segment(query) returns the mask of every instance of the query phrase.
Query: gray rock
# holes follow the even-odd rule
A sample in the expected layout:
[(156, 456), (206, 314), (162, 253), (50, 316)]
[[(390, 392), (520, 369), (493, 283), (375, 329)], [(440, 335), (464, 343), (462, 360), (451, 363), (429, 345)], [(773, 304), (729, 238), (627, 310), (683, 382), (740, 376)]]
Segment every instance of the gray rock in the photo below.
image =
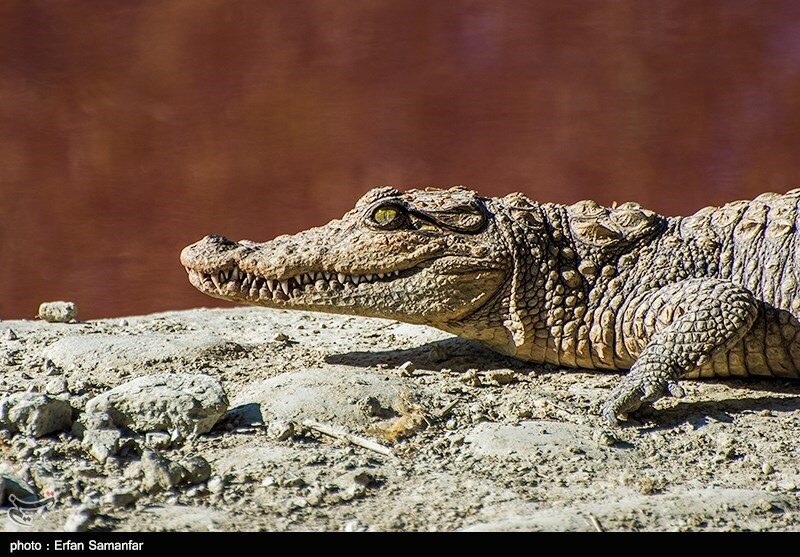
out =
[(136, 490), (132, 490), (128, 491), (115, 491), (107, 494), (102, 497), (101, 502), (104, 505), (115, 508), (122, 508), (130, 506), (137, 500), (140, 493)]
[(218, 495), (224, 492), (225, 486), (224, 482), (221, 478), (217, 476), (208, 480), (207, 488), (210, 492)]
[(477, 369), (469, 369), (460, 375), (459, 380), (463, 384), (474, 387), (478, 387), (482, 386), (482, 382), (478, 373)]
[(282, 478), (280, 482), (280, 486), (282, 487), (295, 488), (307, 486), (307, 482), (301, 477), (297, 476), (289, 476), (291, 477)]
[(295, 435), (295, 423), (282, 420), (273, 420), (268, 427), (268, 433), (271, 438), (278, 441), (285, 441)]
[(207, 460), (200, 455), (190, 457), (181, 461), (180, 464), (185, 470), (184, 478), (188, 484), (198, 484), (207, 481), (211, 475), (211, 467)]
[(72, 431), (76, 435), (82, 437), (86, 430), (98, 429), (113, 429), (114, 425), (109, 414), (102, 412), (97, 412), (93, 413), (85, 412), (80, 416), (80, 419), (73, 424)]
[(488, 379), (496, 384), (500, 385), (504, 385), (513, 382), (515, 379), (514, 373), (509, 370), (492, 370), (487, 375)]
[(378, 479), (373, 471), (363, 468), (357, 468), (338, 477), (334, 482), (338, 486), (343, 489), (346, 489), (354, 485), (361, 487), (368, 487), (376, 483)]
[(387, 409), (383, 407), (378, 399), (374, 397), (365, 397), (358, 402), (358, 407), (363, 414), (368, 417), (380, 417), (385, 418), (390, 417), (393, 413), (391, 409)]
[(345, 522), (342, 528), (342, 531), (347, 532), (364, 532), (368, 529), (360, 523), (357, 519), (352, 519)]
[(408, 377), (413, 376), (416, 369), (415, 365), (410, 361), (406, 361), (398, 367), (399, 374), (404, 377)]
[(5, 330), (4, 337), (5, 339), (10, 341), (17, 340), (17, 337), (18, 338), (16, 334), (12, 329), (9, 328)]
[(133, 462), (127, 465), (123, 470), (122, 477), (127, 480), (135, 480), (141, 478), (143, 474), (141, 461), (137, 462)]
[(119, 452), (122, 435), (120, 431), (116, 429), (89, 429), (84, 432), (82, 447), (97, 460), (102, 464), (110, 457), (117, 454)]
[(182, 466), (150, 450), (145, 450), (141, 459), (141, 464), (143, 473), (142, 490), (148, 493), (158, 493), (159, 491), (171, 489), (179, 484), (183, 479), (186, 472)]
[(53, 377), (52, 379), (48, 380), (44, 387), (44, 391), (49, 394), (53, 395), (57, 395), (62, 394), (68, 391), (68, 387), (66, 379), (62, 377)]
[(396, 375), (356, 371), (351, 368), (332, 366), (325, 369), (313, 369), (286, 373), (249, 385), (232, 400), (229, 417), (239, 419), (243, 423), (270, 423), (273, 419), (299, 423), (306, 419), (313, 419), (321, 422), (338, 424), (350, 428), (363, 430), (372, 426), (373, 420), (371, 416), (365, 415), (364, 408), (360, 401), (369, 398), (375, 406), (397, 411), (398, 392), (408, 391), (411, 397), (423, 406), (433, 394), (428, 388), (416, 385)]
[(145, 445), (149, 448), (156, 450), (167, 450), (172, 444), (172, 438), (169, 434), (161, 432), (148, 432), (145, 436)]
[(67, 323), (77, 319), (78, 312), (77, 305), (73, 302), (55, 301), (53, 302), (47, 302), (40, 304), (37, 317), (45, 321), (53, 323)]
[(43, 364), (45, 375), (50, 376), (55, 376), (60, 375), (64, 372), (49, 359), (45, 359)]
[(8, 395), (0, 399), (0, 428), (37, 437), (64, 430), (69, 429), (72, 423), (72, 409), (69, 403), (44, 394), (26, 392)]
[(228, 399), (220, 380), (205, 375), (173, 374), (162, 373), (138, 378), (123, 384), (92, 399), (86, 405), (86, 413), (107, 413), (116, 426), (128, 428), (139, 433), (155, 432), (177, 432), (177, 437), (188, 438), (208, 432), (228, 408)]
[(0, 352), (0, 359), (4, 365), (11, 366), (16, 366), (20, 364), (15, 357), (18, 352), (11, 350), (8, 350)]

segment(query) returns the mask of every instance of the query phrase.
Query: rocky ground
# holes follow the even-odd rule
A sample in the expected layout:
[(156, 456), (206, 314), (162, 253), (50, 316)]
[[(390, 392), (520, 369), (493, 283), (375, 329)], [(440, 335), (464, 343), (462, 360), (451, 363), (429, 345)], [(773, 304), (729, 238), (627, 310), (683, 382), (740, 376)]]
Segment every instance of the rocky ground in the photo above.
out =
[(772, 530), (800, 530), (798, 435), (800, 428), (800, 384), (781, 381), (685, 382), (686, 398), (663, 401), (626, 428), (603, 427), (595, 410), (618, 379), (618, 375), (527, 366), (435, 330), (388, 321), (250, 308), (187, 311), (89, 322), (0, 321), (0, 501), (9, 512), (0, 515), (5, 530)]

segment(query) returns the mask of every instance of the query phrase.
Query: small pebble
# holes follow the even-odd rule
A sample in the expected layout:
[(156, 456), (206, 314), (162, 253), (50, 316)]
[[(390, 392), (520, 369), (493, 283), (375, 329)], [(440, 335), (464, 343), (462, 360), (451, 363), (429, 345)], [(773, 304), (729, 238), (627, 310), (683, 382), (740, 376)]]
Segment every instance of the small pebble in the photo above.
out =
[(16, 334), (11, 328), (5, 330), (4, 336), (6, 340), (12, 341), (13, 340), (17, 340), (18, 338)]
[(184, 477), (185, 481), (191, 484), (199, 484), (208, 480), (211, 475), (211, 467), (207, 460), (201, 456), (196, 455), (180, 461), (180, 465), (184, 468), (185, 472)]
[(57, 366), (50, 360), (46, 359), (44, 362), (44, 367), (45, 375), (50, 376), (54, 376), (62, 374), (62, 370)]
[(56, 395), (68, 392), (68, 387), (66, 379), (62, 377), (54, 377), (45, 384), (44, 391), (49, 394)]
[(343, 527), (343, 532), (355, 532), (364, 531), (364, 529), (359, 522), (359, 521), (354, 519), (346, 522)]
[(279, 332), (279, 333), (275, 335), (274, 340), (280, 342), (284, 342), (289, 340), (289, 337), (285, 334), (281, 332)]
[(358, 401), (357, 405), (362, 414), (368, 417), (381, 417), (386, 415), (388, 411), (382, 405), (379, 399), (373, 396), (368, 396)]
[(285, 441), (295, 435), (295, 423), (281, 420), (273, 420), (268, 427), (268, 433), (271, 438), (277, 441)]
[(190, 498), (196, 497), (202, 494), (205, 488), (199, 485), (195, 485), (188, 488), (183, 493), (188, 497), (192, 497)]
[(145, 434), (145, 445), (150, 448), (157, 450), (167, 450), (172, 444), (172, 440), (169, 434), (162, 432), (149, 432)]
[(134, 492), (111, 492), (103, 496), (101, 500), (102, 504), (116, 508), (123, 508), (131, 505), (135, 502), (137, 498)]
[(499, 385), (504, 385), (513, 382), (515, 378), (513, 372), (506, 370), (495, 370), (488, 373), (488, 379), (494, 382)]
[(470, 369), (465, 372), (459, 377), (459, 381), (464, 384), (470, 386), (476, 387), (480, 387), (482, 384), (480, 377), (479, 377), (477, 369)]
[(77, 306), (74, 302), (56, 301), (54, 302), (47, 302), (40, 304), (37, 317), (45, 321), (53, 323), (68, 323), (77, 319), (78, 311)]
[(291, 477), (284, 479), (281, 483), (281, 487), (302, 487), (306, 485), (306, 482), (300, 477)]
[(397, 368), (401, 376), (406, 377), (414, 376), (413, 375), (416, 369), (415, 365), (410, 361), (406, 361)]
[(608, 431), (604, 430), (596, 430), (593, 435), (593, 440), (599, 445), (608, 446), (612, 446), (616, 444), (618, 440), (613, 434)]
[(225, 487), (223, 480), (220, 477), (216, 476), (207, 481), (207, 489), (212, 493), (216, 494), (220, 494), (224, 491)]

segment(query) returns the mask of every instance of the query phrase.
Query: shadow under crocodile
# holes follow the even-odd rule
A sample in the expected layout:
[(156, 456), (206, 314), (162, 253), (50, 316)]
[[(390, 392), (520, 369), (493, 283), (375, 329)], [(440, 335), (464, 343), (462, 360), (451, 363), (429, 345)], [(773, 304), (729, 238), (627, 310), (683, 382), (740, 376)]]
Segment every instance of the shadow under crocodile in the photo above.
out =
[[(646, 432), (673, 429), (689, 423), (697, 429), (715, 422), (729, 423), (733, 422), (735, 414), (753, 413), (765, 411), (781, 413), (794, 412), (800, 409), (800, 386), (793, 391), (797, 396), (791, 397), (765, 396), (762, 397), (750, 396), (710, 401), (680, 402), (669, 408), (657, 410), (646, 408), (639, 411), (630, 425), (639, 427), (642, 432)], [(741, 388), (750, 387), (742, 382)]]
[[(524, 374), (583, 373), (593, 375), (609, 375), (608, 371), (584, 369), (569, 369), (555, 365), (526, 362), (499, 354), (471, 341), (456, 337), (427, 343), (410, 349), (366, 351), (355, 351), (325, 356), (326, 363), (366, 368), (385, 367), (396, 367), (410, 361), (419, 372), (438, 372), (445, 369), (461, 373), (473, 369), (484, 371), (507, 369)], [(712, 401), (678, 402), (669, 408), (657, 410), (645, 408), (636, 413), (628, 425), (642, 428), (642, 432), (663, 429), (671, 429), (689, 423), (699, 428), (714, 421), (731, 422), (734, 414), (763, 411), (790, 412), (800, 410), (800, 381), (754, 377), (750, 378), (688, 380), (740, 389), (797, 396), (744, 396)], [(623, 372), (610, 372), (619, 375)]]
[(325, 356), (325, 362), (332, 364), (340, 364), (358, 367), (373, 367), (384, 366), (395, 367), (410, 361), (418, 371), (440, 371), (445, 368), (457, 372), (462, 372), (472, 369), (486, 370), (509, 369), (522, 373), (533, 371), (554, 371), (558, 368), (526, 362), (499, 354), (476, 343), (456, 337), (427, 343), (410, 349), (371, 351), (356, 351)]

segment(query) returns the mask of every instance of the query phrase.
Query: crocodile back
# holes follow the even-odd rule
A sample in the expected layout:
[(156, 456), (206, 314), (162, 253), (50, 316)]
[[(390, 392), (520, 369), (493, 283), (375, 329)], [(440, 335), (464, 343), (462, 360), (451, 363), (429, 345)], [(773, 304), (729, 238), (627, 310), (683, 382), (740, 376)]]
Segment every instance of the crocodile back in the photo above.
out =
[(720, 207), (708, 207), (689, 217), (683, 218), (680, 226), (682, 235), (704, 238), (717, 243), (719, 247), (719, 276), (746, 287), (760, 299), (776, 308), (790, 311), (795, 315), (800, 314), (800, 298), (797, 293), (800, 277), (800, 189), (794, 189), (785, 194), (765, 193), (750, 201), (736, 201)]

